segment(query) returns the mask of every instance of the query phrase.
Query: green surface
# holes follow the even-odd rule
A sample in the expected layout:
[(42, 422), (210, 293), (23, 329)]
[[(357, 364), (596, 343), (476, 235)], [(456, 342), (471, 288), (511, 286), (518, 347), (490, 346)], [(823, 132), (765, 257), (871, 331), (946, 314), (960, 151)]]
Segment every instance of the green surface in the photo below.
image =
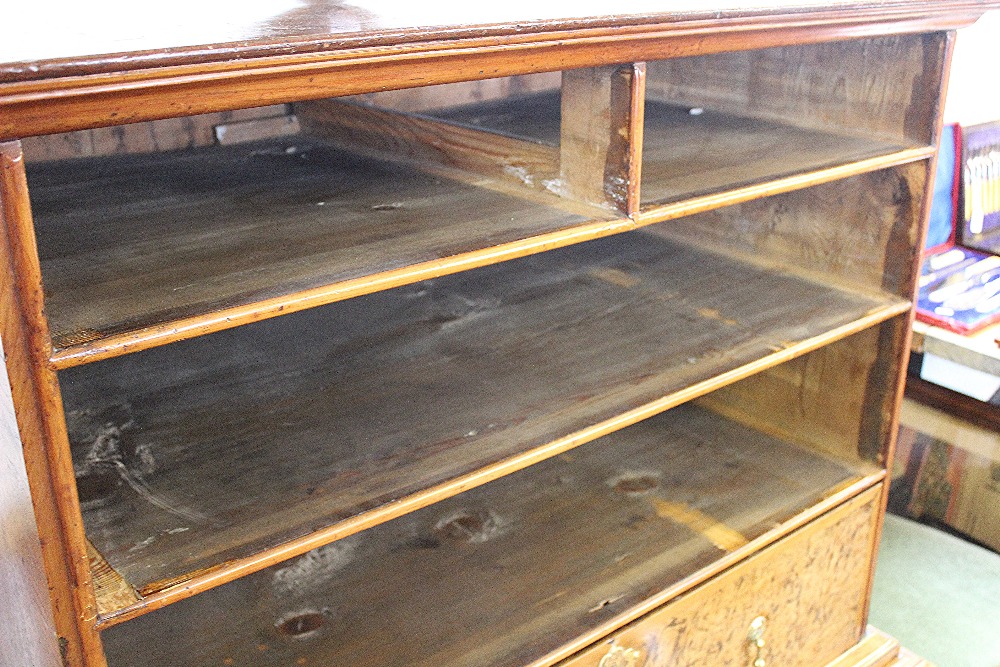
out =
[(926, 526), (892, 515), (887, 515), (875, 580), (870, 617), (871, 624), (896, 638), (910, 650), (941, 667), (1000, 667), (1000, 555)]

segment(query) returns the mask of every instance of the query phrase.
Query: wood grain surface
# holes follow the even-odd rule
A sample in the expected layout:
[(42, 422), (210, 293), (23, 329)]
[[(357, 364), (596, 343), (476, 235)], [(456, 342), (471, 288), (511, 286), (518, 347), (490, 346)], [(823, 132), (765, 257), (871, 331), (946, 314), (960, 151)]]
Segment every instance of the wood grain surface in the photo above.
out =
[[(695, 572), (724, 553), (741, 547), (859, 473), (729, 422), (699, 408), (683, 406), (506, 478), (199, 596), (104, 632), (112, 667), (234, 664), (247, 666), (285, 664), (404, 666), (492, 665), (513, 667), (530, 663), (583, 632), (601, 627), (650, 595)], [(191, 622), (209, 617), (218, 620), (192, 631)]]
[(771, 262), (810, 273), (819, 279), (866, 291), (887, 291), (908, 299), (912, 297), (914, 253), (919, 253), (919, 246), (915, 246), (924, 224), (923, 194), (927, 176), (928, 161), (922, 160), (893, 168), (880, 170), (763, 199), (758, 199), (684, 219), (683, 223), (647, 227), (651, 233), (688, 239), (751, 261)]
[(943, 32), (920, 35), (896, 35), (857, 40), (731, 52), (688, 58), (648, 62), (647, 99), (679, 105), (686, 105), (856, 137), (868, 136), (899, 144), (932, 144), (947, 37)]
[(60, 375), (77, 465), (91, 470), (83, 500), (89, 536), (114, 568), (140, 590), (156, 590), (189, 573), (266, 548), (560, 438), (710, 378), (777, 353), (807, 339), (872, 316), (878, 321), (906, 309), (907, 303), (842, 292), (636, 232), (373, 295), (183, 343), (64, 371)]
[[(587, 221), (581, 216), (408, 168), (357, 157), (304, 138), (287, 138), (268, 142), (174, 153), (106, 158), (85, 163), (47, 163), (30, 170), (29, 177), (50, 323), (56, 348), (64, 348), (231, 306), (273, 298), (569, 227)], [(339, 298), (334, 289), (327, 301)]]
[(710, 105), (681, 106), (646, 100), (643, 143), (642, 201), (647, 205), (669, 202), (793, 174), (893, 153), (903, 149), (904, 144), (863, 136), (852, 136), (827, 130), (816, 130), (714, 110)]
[(753, 664), (757, 651), (749, 645), (748, 632), (751, 621), (760, 615), (766, 618), (761, 657), (767, 664), (795, 667), (814, 667), (830, 662), (855, 645), (862, 637), (866, 627), (863, 620), (869, 561), (873, 558), (881, 487), (874, 488), (829, 513), (780, 542), (630, 627), (611, 641), (563, 664), (567, 667), (597, 667), (613, 647), (632, 648), (640, 653), (634, 667), (743, 667)]
[[(319, 23), (332, 30), (294, 44), (287, 39), (214, 44), (114, 54), (107, 57), (62, 58), (51, 51), (27, 62), (15, 54), (0, 58), (0, 140), (334, 96), (410, 87), (729, 51), (889, 34), (949, 30), (968, 25), (989, 8), (1000, 4), (990, 0), (943, 0), (914, 3), (894, 0), (887, 2), (836, 2), (827, 6), (720, 11), (700, 9), (665, 14), (660, 3), (653, 14), (595, 16), (565, 20), (524, 21), (523, 5), (515, 4), (518, 24), (469, 25), (367, 32), (338, 32), (338, 23)], [(31, 49), (53, 41), (27, 41)], [(55, 34), (55, 23), (45, 22), (48, 35)], [(572, 14), (588, 11), (574, 3)]]

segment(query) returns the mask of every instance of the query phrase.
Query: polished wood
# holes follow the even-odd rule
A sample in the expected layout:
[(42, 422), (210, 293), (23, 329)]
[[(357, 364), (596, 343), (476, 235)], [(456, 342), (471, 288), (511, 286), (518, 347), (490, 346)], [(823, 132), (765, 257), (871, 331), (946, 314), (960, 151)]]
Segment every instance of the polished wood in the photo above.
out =
[[(100, 639), (94, 629), (97, 611), (86, 554), (84, 533), (74, 481), (74, 473), (56, 374), (46, 363), (51, 349), (43, 315), (42, 293), (21, 148), (17, 142), (0, 143), (0, 267), (0, 329), (26, 474), (30, 487), (60, 655), (65, 663), (90, 667), (100, 667), (105, 664)], [(44, 658), (52, 649), (43, 645), (32, 651)], [(16, 492), (18, 465), (8, 483)]]
[[(230, 563), (197, 585), (206, 586), (340, 538), (556, 454), (907, 310), (907, 302), (856, 295), (744, 265), (638, 232), (359, 299), (185, 343), (60, 373), (78, 467), (87, 461), (109, 427), (121, 441), (126, 467), (141, 483), (142, 493), (115, 477), (107, 484), (88, 478), (88, 487), (105, 491), (83, 499), (89, 536), (114, 568), (142, 592), (182, 597), (189, 590), (178, 584), (200, 570)], [(274, 412), (259, 412), (266, 395), (274, 397)], [(253, 504), (243, 497), (247, 485), (258, 489)], [(141, 548), (152, 537), (157, 548)]]
[[(761, 547), (750, 542), (766, 534), (786, 535), (799, 512), (864, 474), (686, 405), (481, 488), (106, 632), (111, 665), (221, 664), (226, 658), (243, 665), (293, 664), (299, 656), (317, 664), (402, 665), (521, 665), (553, 662), (542, 658), (581, 633), (619, 627), (634, 616), (633, 607), (685, 578), (698, 578), (702, 567), (730, 550), (744, 556)], [(281, 621), (307, 609), (323, 610), (323, 631), (297, 641), (281, 635)], [(721, 545), (713, 532), (677, 520), (672, 506), (683, 506), (723, 527), (739, 540)], [(208, 612), (226, 621), (193, 634), (182, 631), (190, 618), (205, 618)]]
[[(859, 642), (859, 620), (864, 612), (863, 596), (867, 582), (868, 563), (873, 556), (875, 525), (881, 488), (877, 487), (844, 504), (772, 547), (752, 557), (740, 567), (728, 571), (630, 627), (607, 642), (600, 643), (578, 657), (563, 663), (567, 667), (597, 667), (613, 647), (629, 648), (640, 653), (635, 667), (693, 667), (707, 664), (736, 667), (752, 664), (755, 653), (747, 639), (750, 622), (757, 616), (766, 617), (765, 644), (762, 656), (768, 664), (811, 667), (830, 661)], [(808, 629), (801, 624), (803, 618), (812, 619)]]
[(863, 1), (785, 14), (772, 4), (762, 11), (696, 12), (586, 20), (550, 21), (535, 25), (501, 25), (439, 31), (415, 29), (395, 33), (326, 35), (295, 48), (286, 41), (203, 46), (169, 51), (67, 60), (58, 57), (32, 62), (14, 62), (19, 56), (0, 57), (0, 121), (0, 139), (12, 138), (325, 97), (477, 79), (748, 49), (887, 34), (953, 29), (970, 24), (995, 3), (985, 0), (938, 0), (919, 3)]

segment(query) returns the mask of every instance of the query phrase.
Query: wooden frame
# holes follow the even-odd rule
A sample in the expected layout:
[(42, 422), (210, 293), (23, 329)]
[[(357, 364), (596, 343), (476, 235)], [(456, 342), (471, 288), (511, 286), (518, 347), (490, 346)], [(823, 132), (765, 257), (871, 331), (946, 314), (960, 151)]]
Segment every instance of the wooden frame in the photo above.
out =
[[(360, 532), (511, 475), (699, 397), (719, 414), (804, 447), (813, 456), (876, 464), (781, 524), (556, 648), (530, 658), (536, 666), (567, 659), (722, 572), (738, 572), (751, 554), (824, 516), (879, 495), (872, 540), (877, 541), (885, 499), (884, 468), (892, 451), (912, 315), (911, 306), (940, 116), (940, 98), (956, 29), (998, 3), (961, 0), (873, 3), (857, 0), (852, 8), (773, 9), (569, 21), (546, 18), (529, 23), (398, 31), (358, 38), (347, 33), (133, 54), (135, 58), (48, 59), (40, 64), (0, 63), (0, 249), (9, 277), (0, 287), (3, 341), (58, 645), (39, 648), (37, 636), (21, 639), (27, 652), (81, 667), (106, 667), (102, 633), (125, 634), (131, 620), (246, 577)], [(377, 498), (358, 490), (360, 502), (336, 507), (299, 534), (269, 534), (272, 539), (142, 586), (121, 575), (101, 545), (77, 486), (84, 443), (74, 441), (67, 422), (87, 413), (86, 394), (121, 369), (264, 331), (270, 341), (293, 320), (260, 321), (343, 301), (339, 310), (362, 321), (368, 302), (376, 313), (403, 312), (394, 334), (360, 334), (357, 349), (382, 349), (387, 359), (407, 345), (463, 344), (461, 337), (405, 338), (410, 312), (392, 298), (423, 298), (419, 281), (438, 278), (443, 298), (466, 293), (491, 301), (460, 273), (487, 266), (478, 276), (516, 292), (514, 273), (536, 265), (545, 288), (569, 294), (569, 283), (547, 282), (552, 275), (570, 276), (576, 289), (596, 279), (626, 292), (650, 289), (650, 303), (672, 299), (672, 285), (696, 283), (694, 265), (722, 275), (726, 264), (771, 276), (769, 285), (826, 282), (826, 299), (850, 302), (830, 320), (809, 311), (801, 328), (755, 330), (751, 311), (702, 307), (695, 315), (721, 329), (732, 328), (733, 360), (689, 361), (690, 371), (664, 363), (642, 376), (607, 376), (608, 396), (581, 389), (579, 419), (559, 421), (545, 401), (514, 406), (532, 418), (511, 419), (526, 439), (506, 450), (473, 429), (468, 437), (494, 455), (437, 475), (426, 470)], [(59, 184), (26, 172), (19, 138), (291, 101), (304, 137), (379, 158), (406, 178), (427, 178), (428, 192), (468, 187), (517, 204), (545, 218), (535, 225), (503, 232), (492, 226), (456, 249), (431, 242), (401, 262), (362, 261), (350, 276), (308, 275), (302, 284), (269, 277), (278, 293), (221, 292), (215, 301), (128, 315), (110, 327), (49, 332), (60, 316), (55, 295), (63, 290), (51, 247), (75, 221), (63, 216), (63, 231), (48, 236), (47, 206), (59, 207)], [(844, 39), (905, 51), (889, 70), (904, 79), (898, 100), (868, 128), (840, 123), (876, 146), (869, 154), (846, 149), (825, 162), (720, 181), (672, 198), (642, 193), (644, 140), (652, 141), (648, 61), (693, 55), (724, 69), (754, 48), (829, 53)], [(472, 127), (447, 119), (325, 98), (531, 73), (562, 71), (557, 144)], [(649, 323), (668, 331), (668, 320), (696, 317), (682, 309), (650, 310), (641, 323), (613, 313), (631, 298), (582, 295), (580, 308), (557, 308), (559, 298), (522, 301), (538, 310), (528, 330), (546, 332), (546, 317), (585, 324), (577, 338), (517, 342), (571, 360), (573, 344), (594, 350), (629, 347)], [(842, 377), (844, 411), (858, 418), (857, 429), (831, 433), (806, 410), (786, 420), (758, 414), (763, 405), (813, 401), (812, 384), (847, 354), (858, 368)], [(577, 244), (597, 240), (597, 252), (618, 253), (636, 239), (708, 252), (674, 266), (646, 257), (634, 272), (588, 260)], [(807, 104), (787, 112), (779, 99), (742, 117), (749, 122), (784, 123), (804, 142), (823, 133), (821, 113)], [(779, 74), (761, 85), (779, 98), (810, 72)], [(499, 349), (469, 344), (464, 356), (453, 348), (441, 359), (482, 359)], [(742, 104), (719, 85), (709, 93), (726, 115)], [(16, 583), (36, 602), (44, 597), (36, 581)], [(107, 224), (102, 207), (87, 210), (92, 229)], [(142, 161), (127, 157), (106, 160), (125, 173)], [(500, 378), (503, 373), (470, 363), (474, 377)], [(558, 424), (560, 431), (530, 439), (541, 422)], [(455, 376), (453, 392), (471, 402), (476, 396)], [(470, 327), (469, 341), (488, 340), (492, 329)], [(426, 444), (456, 458), (463, 451), (434, 441)], [(867, 99), (852, 93), (843, 107), (851, 113)], [(549, 266), (559, 247), (573, 267)], [(635, 388), (662, 376), (673, 376), (645, 393)], [(352, 354), (338, 349), (330, 358), (342, 368)], [(530, 396), (533, 389), (512, 384), (515, 399)], [(598, 326), (619, 316), (624, 331)], [(444, 329), (448, 317), (417, 323)], [(159, 230), (170, 220), (143, 213)], [(270, 142), (263, 151), (287, 151), (284, 144)], [(679, 363), (695, 354), (677, 346)], [(208, 278), (240, 282), (224, 271)], [(356, 247), (350, 246), (331, 263), (341, 263)], [(125, 466), (120, 454), (101, 463)], [(155, 498), (143, 480), (132, 485)], [(371, 373), (394, 377), (374, 364)], [(867, 243), (859, 254), (844, 248)], [(781, 385), (790, 373), (798, 385)]]

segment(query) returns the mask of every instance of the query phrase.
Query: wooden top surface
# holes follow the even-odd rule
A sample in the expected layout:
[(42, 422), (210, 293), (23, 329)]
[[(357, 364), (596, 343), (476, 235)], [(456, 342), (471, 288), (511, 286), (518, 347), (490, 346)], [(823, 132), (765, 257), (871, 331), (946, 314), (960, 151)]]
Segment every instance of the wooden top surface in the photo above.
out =
[(450, 82), (814, 42), (953, 29), (971, 24), (987, 9), (1000, 7), (1000, 0), (726, 0), (712, 4), (689, 0), (628, 0), (611, 5), (593, 2), (424, 3), (412, 6), (395, 0), (267, 0), (128, 4), (120, 0), (72, 4), (43, 0), (4, 9), (6, 32), (0, 43), (0, 140), (256, 106)]
[(614, 3), (555, 0), (543, 3), (518, 0), (499, 3), (407, 3), (396, 0), (223, 0), (207, 3), (194, 0), (176, 0), (170, 3), (127, 3), (122, 0), (77, 3), (44, 0), (17, 4), (3, 9), (8, 29), (0, 45), (0, 82), (130, 70), (170, 64), (215, 62), (253, 57), (321, 52), (344, 48), (401, 45), (466, 37), (536, 35), (541, 39), (556, 32), (592, 29), (612, 30), (625, 26), (645, 26), (680, 30), (704, 21), (762, 28), (782, 28), (794, 24), (842, 24), (862, 22), (890, 22), (921, 17), (972, 16), (998, 4), (990, 0), (724, 0), (710, 4), (699, 0), (628, 0)]

